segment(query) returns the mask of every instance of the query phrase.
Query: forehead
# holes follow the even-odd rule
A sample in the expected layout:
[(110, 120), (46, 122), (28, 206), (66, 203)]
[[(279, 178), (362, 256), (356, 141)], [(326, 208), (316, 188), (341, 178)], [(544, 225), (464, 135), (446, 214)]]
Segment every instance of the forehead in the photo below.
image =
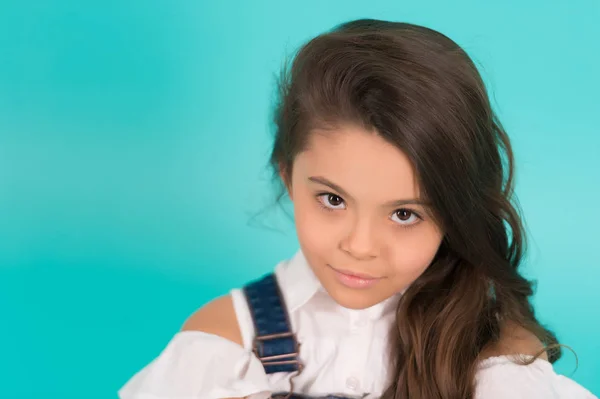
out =
[(297, 156), (294, 165), (294, 169), (306, 178), (313, 176), (322, 176), (340, 186), (354, 196), (376, 197), (384, 201), (418, 197), (419, 190), (417, 181), (412, 164), (406, 155), (398, 148), (385, 140), (375, 132), (366, 130), (362, 128), (350, 125), (328, 130), (315, 130), (311, 132), (306, 150)]

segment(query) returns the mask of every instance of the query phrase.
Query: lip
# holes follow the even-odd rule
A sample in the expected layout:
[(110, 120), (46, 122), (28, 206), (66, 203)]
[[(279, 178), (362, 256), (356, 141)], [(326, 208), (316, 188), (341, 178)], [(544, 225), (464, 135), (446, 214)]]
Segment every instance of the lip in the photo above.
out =
[(343, 285), (349, 288), (358, 289), (362, 289), (369, 288), (373, 286), (379, 282), (383, 278), (371, 276), (363, 273), (358, 273), (341, 269), (337, 269), (329, 265), (328, 265), (334, 272), (338, 281)]

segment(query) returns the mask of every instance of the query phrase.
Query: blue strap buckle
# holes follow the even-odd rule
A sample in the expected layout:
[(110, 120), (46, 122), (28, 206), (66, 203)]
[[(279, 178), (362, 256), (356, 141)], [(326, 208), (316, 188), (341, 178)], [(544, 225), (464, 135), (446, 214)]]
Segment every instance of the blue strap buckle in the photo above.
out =
[[(303, 366), (299, 359), (299, 344), (295, 338), (295, 334), (291, 332), (284, 332), (280, 333), (270, 334), (258, 336), (254, 337), (253, 350), (255, 354), (265, 367), (273, 366), (296, 365), (299, 372), (303, 367)], [(294, 340), (295, 347), (293, 352), (274, 355), (266, 355), (264, 351), (264, 346), (265, 342), (271, 341), (275, 343), (279, 340), (289, 340), (290, 338)]]

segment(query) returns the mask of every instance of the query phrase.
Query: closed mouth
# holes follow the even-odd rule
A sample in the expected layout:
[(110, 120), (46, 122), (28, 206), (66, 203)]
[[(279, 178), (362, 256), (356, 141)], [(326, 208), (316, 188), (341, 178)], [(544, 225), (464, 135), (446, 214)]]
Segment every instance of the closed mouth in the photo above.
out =
[(338, 269), (328, 264), (328, 266), (339, 273), (349, 276), (361, 279), (368, 280), (375, 280), (382, 279), (382, 277), (377, 277), (362, 273), (359, 273), (343, 269)]

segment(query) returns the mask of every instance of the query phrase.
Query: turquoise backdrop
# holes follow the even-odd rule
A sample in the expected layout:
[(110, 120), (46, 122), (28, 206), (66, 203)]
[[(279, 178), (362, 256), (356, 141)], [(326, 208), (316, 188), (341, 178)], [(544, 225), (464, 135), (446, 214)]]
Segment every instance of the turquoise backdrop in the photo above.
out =
[(409, 21), (438, 29), (460, 43), (480, 65), (497, 110), (513, 140), (517, 159), (517, 188), (531, 236), (531, 248), (525, 271), (540, 283), (535, 300), (539, 314), (580, 357), (576, 372), (574, 356), (567, 352), (556, 368), (600, 395), (600, 261), (598, 256), (600, 216), (600, 138), (597, 117), (600, 112), (600, 4), (599, 0), (527, 1), (389, 1), (311, 0), (295, 1), (90, 0), (0, 1), (0, 397), (10, 399), (115, 398), (117, 389), (136, 371), (158, 354), (189, 314), (210, 299), (263, 273), (297, 250), (292, 224), (281, 211), (270, 211), (273, 192), (266, 167), (270, 141), (269, 111), (274, 77), (284, 58), (310, 37), (349, 19), (368, 17)]

